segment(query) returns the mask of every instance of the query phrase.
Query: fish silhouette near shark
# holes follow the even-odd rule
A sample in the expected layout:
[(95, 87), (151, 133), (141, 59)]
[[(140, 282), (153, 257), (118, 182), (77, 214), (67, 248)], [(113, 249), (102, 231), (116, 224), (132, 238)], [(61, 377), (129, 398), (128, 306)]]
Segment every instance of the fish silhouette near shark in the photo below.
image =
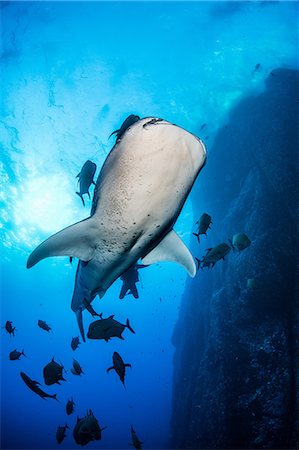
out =
[(140, 259), (145, 266), (160, 261), (174, 261), (183, 266), (191, 277), (195, 277), (196, 269), (193, 257), (186, 246), (173, 229), (175, 223), (198, 174), (206, 162), (206, 152), (204, 144), (199, 138), (180, 127), (158, 118), (150, 117), (129, 122), (128, 128), (121, 127), (115, 144), (104, 162), (96, 183), (90, 217), (66, 228), (50, 237), (39, 245), (28, 258), (27, 267), (30, 268), (46, 257), (63, 256), (75, 257), (79, 258), (71, 307), (77, 317), (79, 328), (83, 339), (85, 341), (82, 313), (85, 309), (95, 315), (91, 303), (98, 294), (101, 299), (112, 283)]

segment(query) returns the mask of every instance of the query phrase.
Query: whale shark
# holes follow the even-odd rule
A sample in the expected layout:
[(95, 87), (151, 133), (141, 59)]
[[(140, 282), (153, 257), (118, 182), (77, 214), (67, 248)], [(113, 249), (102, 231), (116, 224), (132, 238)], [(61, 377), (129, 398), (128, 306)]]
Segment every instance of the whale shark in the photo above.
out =
[(194, 260), (189, 250), (173, 229), (175, 223), (197, 176), (206, 162), (206, 151), (204, 143), (197, 137), (184, 129), (165, 120), (153, 117), (141, 119), (129, 126), (113, 147), (103, 164), (95, 186), (91, 216), (66, 228), (50, 237), (39, 245), (30, 255), (26, 267), (30, 268), (46, 257), (61, 256), (77, 257), (79, 260), (76, 273), (71, 309), (75, 312), (82, 338), (85, 341), (82, 313), (86, 308), (91, 314), (96, 314), (90, 303), (98, 294), (101, 299), (113, 282), (141, 258), (143, 264), (148, 265), (161, 261), (173, 261), (183, 266), (191, 277), (195, 277), (196, 269)]

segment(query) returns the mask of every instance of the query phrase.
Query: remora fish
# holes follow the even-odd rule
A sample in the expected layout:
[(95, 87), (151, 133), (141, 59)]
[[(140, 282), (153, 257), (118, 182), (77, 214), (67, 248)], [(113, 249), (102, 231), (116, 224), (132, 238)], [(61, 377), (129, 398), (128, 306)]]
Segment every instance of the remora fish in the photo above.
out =
[(44, 399), (48, 398), (52, 398), (58, 401), (57, 396), (57, 394), (50, 395), (45, 392), (40, 388), (37, 386), (41, 384), (37, 381), (33, 380), (23, 372), (20, 372), (20, 374), (23, 380), (28, 387), (34, 392), (42, 398)]
[(85, 342), (82, 315), (84, 308), (91, 310), (90, 304), (97, 294), (102, 297), (113, 282), (124, 272), (141, 258), (146, 265), (161, 261), (174, 261), (184, 266), (190, 276), (195, 277), (196, 268), (193, 258), (186, 246), (172, 229), (196, 178), (206, 161), (206, 151), (203, 142), (197, 137), (183, 129), (164, 120), (159, 121), (159, 127), (155, 122), (155, 118), (150, 117), (138, 121), (129, 127), (114, 146), (105, 161), (97, 180), (90, 217), (55, 234), (39, 245), (31, 254), (26, 264), (29, 269), (43, 259), (52, 256), (67, 256), (76, 257), (80, 260), (78, 264), (71, 307), (76, 314), (82, 338)]

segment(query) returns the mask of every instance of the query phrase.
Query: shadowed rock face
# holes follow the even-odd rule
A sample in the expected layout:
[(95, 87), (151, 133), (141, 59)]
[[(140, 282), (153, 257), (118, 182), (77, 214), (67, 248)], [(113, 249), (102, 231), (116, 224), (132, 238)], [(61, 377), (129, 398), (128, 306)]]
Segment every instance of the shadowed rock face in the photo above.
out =
[[(298, 186), (298, 114), (299, 100), (298, 71), (278, 69), (266, 81), (265, 91), (260, 95), (247, 98), (240, 102), (231, 113), (227, 123), (218, 133), (208, 155), (208, 162), (200, 182), (200, 205), (194, 192), (193, 201), (197, 211), (212, 214), (213, 224), (210, 236), (214, 244), (226, 240), (235, 233), (245, 232), (252, 241), (251, 246), (242, 252), (230, 253), (225, 261), (209, 271), (200, 271), (195, 280), (190, 281), (182, 302), (182, 310), (172, 339), (175, 346), (172, 430), (171, 448), (296, 448), (296, 420), (298, 422), (298, 394), (296, 383), (298, 379), (298, 284), (299, 276), (297, 264), (298, 208), (299, 191)], [(206, 247), (204, 241), (199, 247), (194, 239), (192, 252), (196, 255), (203, 254)], [(259, 284), (257, 289), (248, 289), (247, 278), (255, 278)]]

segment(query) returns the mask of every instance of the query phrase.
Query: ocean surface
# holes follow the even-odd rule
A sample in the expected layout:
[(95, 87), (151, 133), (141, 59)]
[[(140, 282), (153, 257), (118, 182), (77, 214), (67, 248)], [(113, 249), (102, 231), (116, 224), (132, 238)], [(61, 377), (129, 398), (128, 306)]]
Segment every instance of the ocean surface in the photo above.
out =
[[(101, 440), (89, 443), (88, 448), (117, 449), (131, 448), (130, 425), (134, 427), (145, 449), (168, 449), (171, 438), (172, 391), (174, 370), (172, 338), (188, 276), (182, 267), (172, 263), (162, 262), (141, 270), (138, 284), (139, 300), (130, 295), (120, 300), (121, 280), (115, 281), (102, 299), (96, 298), (92, 306), (105, 317), (112, 315), (123, 324), (128, 317), (136, 335), (125, 329), (122, 340), (115, 338), (108, 342), (88, 340), (73, 351), (70, 344), (73, 337), (79, 336), (76, 318), (70, 308), (77, 263), (75, 258), (71, 264), (67, 257), (48, 258), (29, 270), (25, 267), (29, 254), (43, 240), (65, 227), (89, 216), (92, 202), (85, 196), (85, 208), (77, 194), (77, 175), (85, 161), (89, 159), (97, 164), (96, 177), (115, 141), (110, 135), (131, 114), (159, 117), (174, 123), (199, 136), (206, 144), (208, 156), (218, 129), (224, 124), (231, 110), (243, 97), (264, 92), (266, 78), (277, 68), (298, 69), (298, 2), (274, 1), (228, 2), (0, 2), (1, 26), (0, 197), (1, 268), (1, 328), (9, 320), (16, 328), (13, 336), (1, 329), (1, 449), (37, 449), (78, 448), (71, 435), (78, 416), (82, 418), (90, 408), (104, 429)], [(188, 247), (194, 240), (195, 225), (200, 209), (201, 198), (188, 198), (174, 228)], [(65, 367), (66, 383), (44, 386), (43, 369), (53, 358)], [(114, 350), (133, 366), (126, 370), (125, 389), (115, 372), (105, 372), (111, 365)], [(20, 376), (21, 371), (40, 383), (47, 394), (57, 394), (58, 402), (50, 398), (45, 401), (27, 388)], [(70, 428), (60, 446), (56, 441), (56, 428), (67, 424)], [(71, 373), (73, 358), (79, 361), (84, 372), (80, 377)], [(25, 353), (18, 362), (9, 360), (9, 354), (14, 348)], [(75, 403), (74, 415), (66, 416), (65, 405), (71, 397)], [(46, 321), (52, 329), (49, 333), (37, 326), (38, 319)], [(93, 320), (86, 310), (84, 314), (85, 331)]]

